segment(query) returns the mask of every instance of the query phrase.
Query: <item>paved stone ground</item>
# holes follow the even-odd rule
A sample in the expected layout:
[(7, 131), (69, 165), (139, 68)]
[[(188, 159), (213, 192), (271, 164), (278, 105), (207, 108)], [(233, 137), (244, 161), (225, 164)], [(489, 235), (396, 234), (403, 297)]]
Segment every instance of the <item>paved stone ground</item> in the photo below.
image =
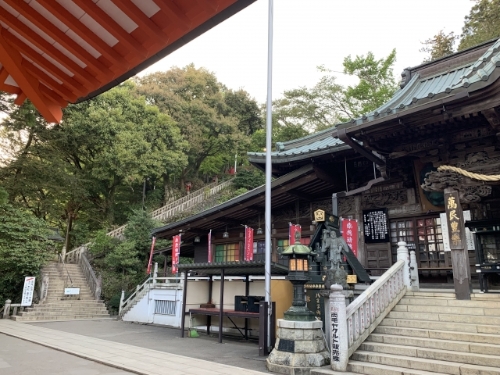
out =
[(114, 368), (81, 358), (20, 339), (0, 334), (0, 374), (19, 375), (33, 374), (40, 375), (132, 375), (132, 373)]
[(268, 373), (265, 364), (266, 357), (258, 357), (258, 341), (246, 341), (242, 339), (223, 337), (223, 343), (219, 344), (217, 335), (208, 336), (202, 332), (198, 338), (180, 338), (180, 330), (162, 326), (138, 324), (114, 320), (83, 320), (81, 321), (49, 322), (39, 323), (28, 323), (38, 326), (65, 332), (78, 334), (99, 339), (141, 347), (208, 361), (235, 366), (245, 369)]

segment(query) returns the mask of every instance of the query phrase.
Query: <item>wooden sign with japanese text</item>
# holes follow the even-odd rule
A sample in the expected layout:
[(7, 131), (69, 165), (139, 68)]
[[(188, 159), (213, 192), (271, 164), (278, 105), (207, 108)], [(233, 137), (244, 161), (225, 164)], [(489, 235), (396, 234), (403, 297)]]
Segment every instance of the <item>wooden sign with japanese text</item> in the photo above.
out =
[(463, 244), (464, 232), (463, 234), (464, 229), (463, 214), (461, 206), (459, 202), (459, 196), (457, 191), (449, 192), (445, 191), (444, 197), (445, 205), (446, 218), (448, 226), (448, 232), (450, 249), (464, 249), (464, 242)]

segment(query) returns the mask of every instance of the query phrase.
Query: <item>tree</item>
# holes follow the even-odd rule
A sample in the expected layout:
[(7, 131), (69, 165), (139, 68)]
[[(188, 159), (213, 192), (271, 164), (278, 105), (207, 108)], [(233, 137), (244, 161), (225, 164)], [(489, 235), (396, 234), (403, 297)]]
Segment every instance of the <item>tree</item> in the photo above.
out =
[(285, 91), (282, 98), (273, 103), (274, 113), (280, 126), (291, 130), (291, 134), (297, 134), (298, 127), (310, 132), (314, 132), (332, 127), (341, 122), (358, 117), (365, 113), (372, 111), (389, 100), (397, 89), (397, 85), (394, 78), (392, 68), (396, 60), (396, 53), (394, 49), (386, 58), (377, 60), (371, 52), (366, 55), (357, 56), (353, 58), (349, 55), (343, 60), (344, 73), (356, 77), (359, 82), (355, 85), (345, 87), (337, 83), (332, 71), (323, 66), (317, 67), (323, 75), (317, 84), (312, 88), (301, 87), (297, 89)]
[(474, 0), (475, 4), (471, 9), (470, 13), (465, 18), (464, 25), (462, 29), (462, 33), (458, 49), (460, 51), (476, 45), (491, 39), (500, 37), (500, 0)]
[(396, 60), (396, 52), (394, 48), (389, 55), (384, 59), (376, 60), (372, 52), (368, 52), (366, 56), (362, 55), (352, 59), (350, 55), (344, 59), (344, 73), (356, 76), (359, 80), (359, 84), (352, 86), (348, 86), (344, 94), (344, 98), (347, 105), (347, 110), (345, 114), (351, 119), (358, 117), (366, 113), (373, 111), (391, 99), (397, 89), (397, 85), (393, 73), (393, 66)]
[(420, 49), (420, 52), (424, 52), (430, 55), (423, 60), (426, 62), (438, 59), (454, 53), (454, 45), (458, 37), (452, 32), (445, 34), (443, 30), (440, 30), (433, 38), (429, 38), (424, 42), (421, 43), (425, 46)]
[(37, 276), (41, 267), (55, 254), (55, 244), (48, 239), (50, 232), (45, 222), (36, 218), (31, 214), (24, 210), (16, 208), (7, 202), (7, 192), (0, 186), (0, 302), (3, 303), (6, 299), (10, 299), (14, 301), (20, 301), (25, 276)]
[[(187, 178), (196, 178), (203, 163), (211, 157), (210, 164), (219, 162), (214, 157), (221, 154), (225, 154), (233, 159), (235, 153), (245, 150), (249, 139), (245, 135), (262, 125), (258, 117), (258, 108), (253, 100), (243, 91), (232, 92), (219, 83), (214, 74), (202, 68), (196, 69), (192, 64), (182, 68), (173, 68), (166, 72), (157, 72), (137, 79), (137, 92), (145, 96), (148, 102), (157, 106), (162, 112), (170, 115), (177, 123), (181, 129), (182, 135), (188, 144), (186, 151), (188, 158), (188, 163), (180, 174), (179, 181), (182, 187)], [(172, 179), (165, 175), (165, 185), (171, 184)], [(212, 170), (213, 165), (204, 167), (205, 170)]]

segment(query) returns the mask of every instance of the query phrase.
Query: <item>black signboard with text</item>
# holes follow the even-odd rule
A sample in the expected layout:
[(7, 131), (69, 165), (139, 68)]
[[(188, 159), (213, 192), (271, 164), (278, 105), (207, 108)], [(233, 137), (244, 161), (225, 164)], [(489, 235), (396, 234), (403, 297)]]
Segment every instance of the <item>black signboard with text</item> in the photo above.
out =
[(387, 215), (387, 209), (383, 208), (381, 209), (377, 209), (363, 210), (363, 227), (365, 243), (375, 243), (390, 242)]

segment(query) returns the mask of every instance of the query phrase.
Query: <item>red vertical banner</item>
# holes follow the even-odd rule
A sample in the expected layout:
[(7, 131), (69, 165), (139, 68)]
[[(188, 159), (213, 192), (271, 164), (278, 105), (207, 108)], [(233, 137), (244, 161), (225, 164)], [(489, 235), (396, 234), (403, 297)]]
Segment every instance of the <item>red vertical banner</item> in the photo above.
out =
[(289, 223), (289, 245), (300, 244), (301, 242), (301, 227), (299, 224), (295, 224)]
[(178, 273), (178, 269), (179, 259), (180, 249), (181, 235), (175, 235), (177, 236), (173, 236), (172, 243), (172, 271), (173, 275)]
[(244, 260), (247, 261), (252, 261), (253, 259), (253, 247), (254, 229), (250, 227), (246, 226), (245, 227), (245, 245), (244, 250), (245, 248), (244, 256)]
[(211, 238), (211, 234), (212, 230), (210, 229), (208, 236), (208, 263), (212, 263), (212, 249)]
[(358, 224), (357, 220), (351, 219), (342, 219), (342, 236), (345, 240), (353, 253), (357, 258), (358, 252)]
[(147, 274), (149, 274), (151, 273), (152, 263), (153, 255), (156, 239), (156, 238), (154, 235), (152, 238), (152, 242), (151, 247), (149, 259), (147, 269)]

